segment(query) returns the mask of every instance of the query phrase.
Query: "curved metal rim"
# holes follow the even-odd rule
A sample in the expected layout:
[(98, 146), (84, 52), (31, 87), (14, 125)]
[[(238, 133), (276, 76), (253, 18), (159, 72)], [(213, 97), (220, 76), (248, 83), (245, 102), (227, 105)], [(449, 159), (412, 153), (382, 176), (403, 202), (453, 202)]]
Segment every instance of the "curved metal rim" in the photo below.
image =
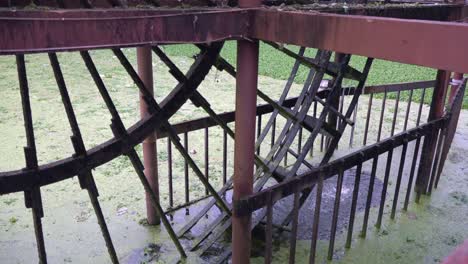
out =
[(162, 124), (161, 120), (168, 119), (186, 102), (204, 79), (214, 63), (224, 43), (220, 42), (213, 44), (198, 57), (191, 67), (187, 74), (187, 81), (178, 84), (166, 98), (160, 103), (161, 111), (150, 115), (134, 124), (134, 125), (127, 129), (128, 136), (123, 140), (115, 137), (99, 145), (88, 150), (86, 156), (74, 157), (74, 156), (43, 165), (39, 166), (37, 170), (20, 170), (4, 172), (0, 172), (0, 194), (6, 194), (30, 189), (33, 187), (38, 187), (47, 185), (73, 177), (84, 171), (88, 171), (106, 163), (126, 153), (126, 152), (140, 143), (149, 135), (160, 130)]

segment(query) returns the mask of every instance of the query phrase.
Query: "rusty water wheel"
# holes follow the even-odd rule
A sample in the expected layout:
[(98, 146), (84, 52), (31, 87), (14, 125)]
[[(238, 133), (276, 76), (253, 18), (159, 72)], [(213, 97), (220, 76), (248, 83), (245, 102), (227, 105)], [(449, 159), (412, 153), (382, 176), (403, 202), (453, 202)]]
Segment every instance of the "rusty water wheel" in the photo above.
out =
[[(185, 252), (166, 217), (144, 174), (142, 162), (134, 148), (152, 133), (162, 130), (171, 135), (169, 137), (175, 146), (182, 146), (168, 121), (184, 103), (197, 93), (197, 89), (214, 64), (224, 43), (220, 42), (207, 45), (199, 52), (187, 73), (182, 75), (177, 78), (178, 83), (159, 105), (149, 92), (124, 54), (120, 49), (112, 49), (113, 53), (118, 59), (138, 88), (135, 93), (140, 92), (148, 106), (150, 115), (137, 122), (128, 128), (125, 128), (118, 112), (99, 73), (89, 52), (84, 50), (79, 52), (112, 117), (110, 124), (114, 137), (90, 149), (86, 149), (64, 79), (57, 55), (53, 52), (48, 54), (50, 62), (67, 116), (71, 131), (71, 140), (75, 153), (71, 156), (46, 164), (39, 165), (37, 156), (25, 58), (25, 54), (16, 54), (16, 60), (27, 145), (23, 148), (27, 167), (17, 170), (0, 172), (0, 195), (18, 192), (25, 192), (25, 206), (32, 209), (39, 263), (47, 263), (46, 250), (41, 220), (44, 215), (41, 196), (41, 187), (70, 179), (74, 176), (78, 176), (80, 187), (87, 190), (111, 259), (113, 263), (119, 263), (98, 199), (98, 190), (94, 181), (92, 170), (117, 158), (124, 155), (129, 158), (144, 188), (150, 195), (153, 206), (161, 217), (162, 222), (182, 257), (186, 257)], [(153, 46), (153, 52), (163, 60), (168, 58), (159, 47)], [(178, 67), (174, 63), (171, 67)]]

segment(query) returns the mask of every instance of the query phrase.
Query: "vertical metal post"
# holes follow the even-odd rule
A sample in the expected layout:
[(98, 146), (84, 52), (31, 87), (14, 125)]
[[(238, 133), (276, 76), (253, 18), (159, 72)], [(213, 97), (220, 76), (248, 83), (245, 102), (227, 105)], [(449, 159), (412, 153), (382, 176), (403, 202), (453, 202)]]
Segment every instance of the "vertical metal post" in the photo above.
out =
[[(421, 194), (426, 194), (429, 178), (431, 174), (431, 170), (437, 143), (437, 135), (438, 131), (437, 129), (433, 129), (430, 134), (425, 137), (422, 150), (422, 154), (418, 170), (415, 188), (417, 193), (416, 200), (418, 202)], [(439, 118), (443, 116), (444, 109), (445, 97), (450, 78), (450, 72), (441, 70), (438, 70), (436, 79), (436, 83), (433, 92), (431, 104), (428, 119), (430, 121)]]
[[(154, 134), (145, 139), (142, 144), (143, 152), (144, 173), (150, 185), (159, 202), (159, 184), (158, 179), (157, 158), (156, 139), (156, 135)], [(146, 46), (137, 48), (137, 54), (138, 74), (151, 94), (154, 94), (153, 83), (152, 54), (151, 49), (152, 47)], [(156, 225), (160, 224), (160, 217), (153, 207), (148, 193), (146, 193), (147, 220), (149, 225)], [(148, 107), (142, 97), (140, 92), (140, 114), (142, 118), (149, 115)]]
[[(239, 40), (237, 48), (237, 63), (235, 117), (234, 167), (233, 192), (233, 200), (235, 201), (253, 193), (254, 154), (255, 150), (256, 98), (258, 75), (258, 68), (259, 46), (258, 41), (253, 41)], [(246, 264), (250, 263), (251, 238), (251, 215), (243, 216), (237, 216), (234, 214), (232, 218), (232, 264)], [(239, 0), (239, 7), (243, 8), (260, 6), (262, 0)]]
[(461, 87), (461, 85), (463, 78), (463, 73), (454, 73), (451, 85), (451, 88), (448, 103), (451, 108), (451, 114), (450, 118), (446, 127), (446, 132), (442, 150), (441, 153), (441, 157), (440, 162), (436, 176), (435, 183), (435, 188), (437, 188), (441, 173), (448, 155), (456, 130), (462, 105), (462, 103), (455, 102), (456, 95)]

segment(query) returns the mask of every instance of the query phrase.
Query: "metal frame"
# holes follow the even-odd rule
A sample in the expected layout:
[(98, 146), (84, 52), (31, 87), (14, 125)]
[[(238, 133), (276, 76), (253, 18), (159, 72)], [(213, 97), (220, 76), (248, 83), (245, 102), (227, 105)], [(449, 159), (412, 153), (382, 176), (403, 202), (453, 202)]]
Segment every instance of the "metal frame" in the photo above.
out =
[[(26, 207), (32, 208), (40, 262), (47, 263), (41, 220), (43, 212), (39, 187), (78, 175), (81, 187), (88, 191), (113, 263), (118, 262), (98, 201), (98, 192), (91, 173), (92, 169), (121, 155), (128, 156), (148, 195), (149, 204), (154, 210), (149, 217), (153, 223), (160, 217), (182, 257), (187, 256), (178, 238), (188, 231), (199, 220), (198, 215), (176, 234), (167, 219), (158, 199), (157, 185), (146, 178), (155, 179), (153, 133), (170, 138), (168, 148), (174, 145), (186, 161), (186, 204), (190, 202), (188, 194), (188, 169), (190, 165), (213, 199), (206, 208), (217, 206), (223, 213), (210, 228), (193, 244), (192, 251), (202, 243), (200, 255), (232, 225), (234, 263), (248, 263), (251, 230), (266, 217), (267, 233), (267, 251), (271, 249), (272, 217), (273, 203), (286, 196), (294, 194), (294, 207), (283, 224), (292, 223), (291, 252), (295, 252), (295, 240), (299, 208), (315, 186), (317, 191), (311, 261), (314, 261), (323, 179), (338, 175), (338, 181), (328, 258), (332, 259), (340, 194), (344, 171), (354, 166), (360, 167), (364, 161), (374, 159), (373, 175), (379, 154), (388, 153), (384, 189), (389, 178), (393, 149), (402, 145), (405, 155), (408, 141), (417, 140), (411, 172), (412, 180), (422, 137), (423, 148), (416, 183), (418, 197), (436, 187), (454, 134), (466, 81), (452, 95), (454, 106), (444, 117), (443, 108), (450, 72), (468, 72), (468, 24), (441, 21), (464, 21), (468, 14), (468, 7), (462, 4), (429, 5), (411, 9), (411, 15), (403, 9), (393, 8), (380, 14), (391, 18), (362, 16), (357, 14), (371, 14), (375, 11), (364, 8), (353, 8), (350, 15), (342, 15), (340, 9), (287, 11), (276, 8), (260, 8), (261, 1), (240, 0), (238, 9), (193, 9), (186, 11), (174, 9), (141, 10), (133, 9), (120, 9), (29, 11), (0, 10), (0, 55), (16, 55), (27, 142), (25, 149), (26, 169), (0, 173), (0, 194), (25, 191)], [(207, 166), (204, 175), (187, 152), (188, 135), (180, 142), (179, 131), (167, 121), (188, 98), (208, 113), (212, 121), (193, 121), (192, 125), (202, 123), (217, 124), (224, 129), (224, 143), (228, 135), (234, 138), (234, 133), (226, 124), (230, 114), (222, 118), (213, 111), (206, 100), (195, 90), (212, 66), (225, 70), (237, 79), (234, 178), (228, 181), (224, 171), (224, 186), (218, 193), (209, 183)], [(73, 134), (74, 156), (38, 167), (36, 155), (24, 53), (48, 52)], [(428, 123), (395, 135), (393, 122), (391, 137), (380, 141), (385, 103), (387, 92), (398, 91), (397, 109), (400, 91), (427, 86), (433, 82), (374, 88), (363, 88), (373, 58), (431, 67), (439, 70)], [(85, 149), (55, 52), (79, 51), (111, 114), (114, 138), (92, 149)], [(111, 47), (142, 95), (142, 120), (129, 128), (125, 128), (88, 51)], [(294, 69), (303, 64), (311, 69), (300, 98), (285, 100), (291, 85), (289, 81), (280, 100), (276, 102), (257, 89), (258, 40), (267, 41), (270, 45), (296, 59), (290, 80), (294, 80)], [(333, 162), (329, 161), (346, 127), (354, 125), (359, 95), (384, 91), (377, 143)], [(180, 84), (160, 105), (153, 99), (151, 71), (148, 59), (149, 46), (162, 59)], [(199, 44), (200, 54), (188, 74), (183, 74), (156, 45), (190, 43)], [(255, 139), (256, 95), (267, 101), (272, 114), (263, 132), (257, 131), (257, 145)], [(319, 166), (315, 167), (304, 160), (319, 134), (326, 135), (325, 154)], [(218, 55), (224, 40), (239, 40), (237, 70)], [(278, 137), (272, 136), (271, 149), (265, 159), (260, 158), (259, 146), (270, 132), (275, 136), (276, 118), (279, 114), (288, 120)], [(140, 77), (121, 51), (120, 47), (139, 47)], [(315, 59), (303, 57), (303, 49), (297, 54), (277, 43), (291, 44), (320, 49)], [(368, 57), (366, 67), (360, 72), (347, 65), (352, 54)], [(319, 87), (325, 73), (331, 74), (334, 78), (332, 87), (320, 96)], [(394, 218), (404, 161), (402, 153), (391, 217)], [(311, 132), (305, 144), (300, 143), (297, 152), (290, 149), (298, 134), (301, 141), (303, 128)], [(278, 163), (287, 161), (288, 153), (297, 158), (291, 170), (282, 173)], [(359, 80), (357, 88), (341, 89), (343, 77)], [(134, 146), (145, 141), (145, 167), (135, 151)], [(386, 193), (382, 191), (377, 226), (381, 224)], [(208, 129), (205, 125), (205, 165), (208, 166)], [(223, 196), (232, 184), (234, 196), (231, 205)], [(271, 175), (279, 183), (273, 187), (261, 190)], [(312, 169), (304, 175), (295, 175), (301, 163)], [(352, 102), (345, 111), (343, 101), (345, 95), (352, 95)], [(251, 219), (252, 211), (266, 207), (257, 219)], [(334, 62), (330, 61), (331, 51), (344, 55)], [(70, 6), (68, 1), (57, 1), (57, 6), (62, 8)], [(321, 114), (317, 118), (316, 104), (324, 105)], [(91, 2), (84, 0), (77, 7), (91, 7)], [(109, 5), (124, 7), (120, 1), (108, 1)], [(228, 250), (220, 257), (221, 262), (232, 253)], [(314, 107), (314, 117), (308, 116), (310, 107)], [(439, 20), (435, 21), (412, 20), (408, 18)], [(294, 254), (290, 254), (290, 264), (295, 261)], [(363, 225), (367, 226), (368, 208)], [(409, 196), (407, 191), (405, 202), (407, 208)], [(348, 233), (347, 248), (352, 239)], [(265, 259), (271, 260), (271, 250)]]

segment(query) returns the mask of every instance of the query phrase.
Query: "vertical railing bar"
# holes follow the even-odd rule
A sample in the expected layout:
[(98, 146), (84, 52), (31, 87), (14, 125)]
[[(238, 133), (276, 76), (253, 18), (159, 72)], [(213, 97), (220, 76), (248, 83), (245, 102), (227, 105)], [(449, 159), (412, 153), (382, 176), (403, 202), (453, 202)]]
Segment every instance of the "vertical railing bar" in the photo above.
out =
[[(341, 92), (339, 103), (339, 107), (338, 112), (342, 114), (343, 114), (344, 105), (345, 101), (345, 89), (341, 88), (342, 91)], [(339, 122), (339, 120), (336, 124), (336, 125), (335, 129), (338, 130)], [(326, 147), (329, 147), (330, 143), (333, 140), (330, 138), (327, 145), (329, 145)], [(335, 150), (338, 150), (339, 144), (336, 144)], [(338, 119), (338, 116), (337, 117)]]
[(172, 144), (169, 138), (167, 138), (167, 143), (168, 163), (167, 162), (168, 169), (168, 178), (169, 198), (169, 204), (171, 208), (174, 206), (173, 193), (173, 173), (172, 168), (173, 170), (172, 151)]
[[(185, 186), (184, 184), (185, 196), (185, 201), (187, 204), (190, 200), (189, 191), (189, 176), (188, 161), (184, 159), (184, 180)], [(186, 132), (184, 132), (183, 137), (184, 143), (184, 147), (187, 153), (190, 153), (188, 147), (188, 133)], [(187, 215), (191, 214), (190, 213), (189, 208), (185, 208), (186, 214)]]
[(224, 129), (223, 132), (223, 173), (223, 185), (225, 185), (227, 180), (227, 133)]
[(325, 137), (322, 133), (321, 135), (320, 150), (320, 152), (323, 152), (324, 147)]
[[(323, 134), (321, 135), (320, 136), (320, 152), (323, 152), (323, 144), (325, 140), (325, 136)], [(315, 101), (314, 110), (314, 118), (317, 118), (317, 103), (319, 102)]]
[[(354, 134), (354, 129), (356, 125), (356, 113), (358, 109), (358, 101), (357, 101), (353, 109), (352, 116), (353, 114), (353, 125), (351, 126), (350, 135), (349, 146), (351, 149), (353, 140)], [(346, 96), (350, 96), (351, 94), (351, 89), (347, 89)], [(351, 107), (352, 99), (348, 106), (348, 109), (350, 105)], [(362, 96), (362, 92), (361, 90), (361, 94)], [(364, 91), (364, 88), (363, 89)]]
[(406, 211), (407, 211), (408, 206), (411, 193), (414, 176), (417, 163), (417, 160), (419, 152), (420, 147), (421, 137), (418, 137), (416, 141), (414, 150), (411, 168), (407, 186), (404, 204), (403, 210)]
[[(435, 172), (435, 176), (434, 189), (437, 189), (440, 177), (444, 164), (444, 152), (442, 148), (439, 161), (437, 167), (437, 171)], [(443, 138), (441, 144), (444, 145), (446, 144), (447, 138), (447, 133), (445, 128), (445, 132), (443, 134)], [(442, 147), (444, 147), (443, 145)]]
[(324, 180), (323, 172), (319, 172), (319, 177), (317, 185), (316, 194), (316, 200), (313, 219), (311, 242), (309, 261), (310, 264), (314, 264), (315, 262), (317, 243), (319, 228), (320, 213), (323, 188), (323, 184)]
[(384, 208), (386, 198), (388, 183), (391, 169), (393, 154), (393, 148), (391, 148), (388, 152), (387, 156), (387, 160), (383, 185), (381, 195), (380, 205), (376, 224), (376, 227), (379, 228), (381, 227), (382, 219)]
[(350, 139), (349, 143), (349, 147), (352, 148), (353, 146), (354, 137), (356, 124), (358, 108), (359, 102), (357, 102), (355, 106), (355, 108), (353, 114), (353, 126), (351, 126)]
[(398, 200), (403, 171), (405, 165), (407, 146), (408, 142), (406, 139), (403, 144), (400, 161), (400, 164), (398, 172), (397, 180), (395, 188), (394, 196), (393, 201), (391, 213), (391, 217), (389, 217), (393, 220), (395, 218), (396, 208), (397, 210)]
[(423, 88), (421, 96), (420, 103), (419, 107), (418, 112), (416, 123), (416, 126), (419, 126), (422, 112), (422, 108), (424, 104), (426, 89), (427, 88)]
[(293, 218), (292, 227), (290, 235), (290, 243), (289, 260), (289, 264), (295, 264), (296, 248), (297, 237), (298, 227), (299, 205), (299, 201), (300, 195), (299, 196), (300, 191), (296, 190), (294, 194), (293, 209)]
[(365, 146), (367, 143), (368, 130), (370, 121), (371, 112), (372, 108), (373, 94), (372, 92), (369, 97), (368, 105), (368, 109), (367, 114), (365, 127), (364, 134), (363, 145)]
[(273, 224), (273, 205), (272, 196), (270, 192), (269, 194), (267, 204), (267, 210), (266, 217), (267, 223), (266, 221), (265, 242), (265, 248), (264, 263), (266, 264), (270, 264), (272, 261), (272, 238), (273, 232), (272, 228)]
[[(207, 126), (205, 129), (205, 136), (204, 134), (205, 140), (205, 151), (204, 155), (205, 171), (205, 176), (207, 180), (208, 183), (209, 181), (209, 131)], [(205, 195), (208, 195), (209, 193), (208, 188), (205, 187)]]
[(369, 216), (373, 193), (375, 179), (376, 177), (376, 172), (378, 164), (379, 155), (376, 152), (376, 156), (373, 159), (371, 173), (368, 189), (368, 191), (365, 210), (362, 228), (360, 236), (365, 239), (367, 233), (367, 229)]
[(354, 224), (356, 208), (357, 207), (357, 203), (359, 192), (360, 183), (362, 167), (362, 159), (363, 155), (361, 152), (361, 159), (357, 166), (356, 171), (354, 184), (353, 191), (352, 202), (350, 212), (350, 216), (349, 220), (347, 237), (346, 241), (345, 248), (350, 248), (352, 240), (352, 236)]
[(298, 139), (298, 153), (301, 153), (302, 149), (302, 139), (303, 133), (303, 129), (302, 126), (299, 130)]
[(385, 90), (383, 99), (382, 100), (381, 114), (380, 116), (379, 125), (378, 129), (377, 142), (379, 142), (381, 138), (381, 135), (383, 123), (385, 110), (386, 104), (387, 94), (387, 90)]
[[(318, 102), (316, 101), (314, 101), (313, 110), (313, 117), (316, 118), (317, 114), (317, 106)], [(313, 156), (315, 141), (314, 139), (314, 143), (310, 149), (310, 155), (311, 157)]]
[(271, 139), (270, 146), (272, 148), (275, 142), (276, 130), (276, 121), (277, 119), (275, 118), (272, 123), (271, 135)]
[[(257, 119), (257, 140), (260, 136), (262, 131), (262, 115), (259, 115)], [(261, 145), (260, 143), (257, 147), (257, 151), (256, 149), (257, 155), (260, 155), (261, 149)]]
[[(276, 126), (276, 119), (277, 121), (276, 117), (275, 117), (272, 122), (270, 136), (270, 152), (273, 147), (275, 142)], [(272, 155), (271, 158), (272, 161), (274, 159), (274, 155)]]
[(405, 117), (403, 131), (406, 131), (409, 117), (409, 115), (411, 107), (412, 100), (413, 94), (413, 90), (410, 90), (409, 93), (410, 93), (407, 105), (406, 111), (406, 115)]
[(317, 101), (314, 101), (313, 113), (313, 117), (316, 118), (317, 117), (318, 103)]
[(428, 188), (428, 195), (430, 195), (432, 191), (433, 183), (434, 185), (435, 178), (437, 174), (437, 170), (439, 162), (441, 150), (443, 142), (444, 130), (439, 129), (436, 141), (438, 142), (437, 144), (437, 148), (432, 168), (431, 175)]
[(398, 111), (400, 98), (400, 91), (397, 92), (397, 97), (395, 101), (395, 105), (393, 118), (392, 123), (391, 132), (391, 136), (393, 136), (395, 131), (395, 127), (397, 118)]
[(343, 181), (344, 173), (343, 169), (344, 165), (342, 163), (339, 169), (337, 183), (335, 197), (333, 213), (332, 220), (330, 238), (328, 250), (328, 254), (327, 256), (328, 260), (332, 260), (333, 256), (334, 247), (336, 234), (337, 224), (338, 222), (339, 210), (341, 195)]
[(340, 94), (340, 99), (339, 112), (342, 113), (343, 113), (344, 106), (345, 100), (344, 101), (345, 93), (345, 89), (342, 88), (341, 95)]

